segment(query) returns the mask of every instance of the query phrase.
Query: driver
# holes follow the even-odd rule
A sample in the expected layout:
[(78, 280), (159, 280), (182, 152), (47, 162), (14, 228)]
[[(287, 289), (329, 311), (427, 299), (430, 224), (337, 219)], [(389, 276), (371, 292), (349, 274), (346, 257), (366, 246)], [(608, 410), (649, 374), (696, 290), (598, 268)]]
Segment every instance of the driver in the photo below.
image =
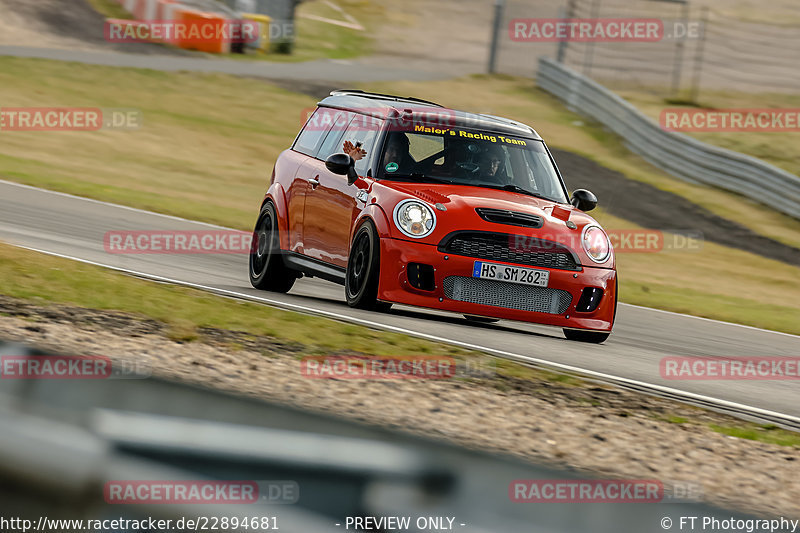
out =
[(490, 148), (482, 155), (480, 164), (482, 177), (488, 178), (492, 181), (496, 181), (500, 183), (507, 183), (507, 176), (504, 171), (502, 163), (504, 159), (504, 155), (502, 149), (494, 148)]

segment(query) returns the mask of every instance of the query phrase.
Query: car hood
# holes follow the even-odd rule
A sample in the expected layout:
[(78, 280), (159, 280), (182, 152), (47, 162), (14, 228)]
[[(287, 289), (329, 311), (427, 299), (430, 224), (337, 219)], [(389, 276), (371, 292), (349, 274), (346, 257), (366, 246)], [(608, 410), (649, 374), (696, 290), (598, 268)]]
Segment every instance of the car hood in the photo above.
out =
[[(543, 229), (549, 227), (554, 230), (561, 228), (567, 229), (566, 220), (570, 220), (579, 226), (596, 222), (589, 216), (568, 204), (562, 204), (524, 194), (494, 189), (459, 185), (391, 183), (391, 188), (407, 197), (414, 197), (433, 205), (440, 204), (446, 208), (446, 213), (460, 216), (475, 213), (476, 208), (485, 208), (505, 210), (540, 216), (544, 222)], [(513, 226), (485, 222), (494, 226), (498, 226), (497, 231), (512, 232)], [(451, 217), (437, 211), (440, 223)], [(553, 216), (553, 210), (556, 205), (562, 213), (558, 216)], [(506, 226), (505, 230), (498, 228)], [(563, 210), (569, 211), (564, 215)], [(526, 228), (516, 228), (522, 230)]]
[[(385, 188), (383, 193), (373, 190), (390, 218), (394, 205), (405, 199), (415, 198), (435, 207), (437, 222), (434, 232), (420, 241), (430, 244), (438, 244), (449, 234), (456, 231), (482, 231), (520, 235), (562, 243), (575, 251), (585, 265), (590, 263), (580, 243), (581, 234), (584, 227), (598, 224), (592, 217), (568, 204), (561, 204), (527, 195), (503, 190), (447, 184), (416, 184), (384, 181), (379, 183)], [(539, 216), (542, 220), (542, 225), (539, 229), (506, 223), (491, 222), (484, 219), (476, 212), (480, 208), (485, 208), (510, 211)], [(394, 237), (407, 240), (404, 235), (393, 227)], [(613, 266), (613, 260), (603, 267)]]

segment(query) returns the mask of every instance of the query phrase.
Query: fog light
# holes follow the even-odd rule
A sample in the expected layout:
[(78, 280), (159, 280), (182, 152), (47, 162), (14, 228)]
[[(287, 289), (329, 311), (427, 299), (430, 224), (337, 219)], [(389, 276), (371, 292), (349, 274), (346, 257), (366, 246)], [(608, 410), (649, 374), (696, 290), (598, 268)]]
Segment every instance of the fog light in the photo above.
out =
[(596, 310), (599, 305), (603, 295), (603, 289), (592, 287), (587, 287), (583, 289), (582, 294), (576, 306), (576, 312), (592, 312)]
[(407, 274), (409, 282), (414, 288), (425, 291), (433, 291), (435, 288), (435, 279), (434, 270), (431, 265), (416, 263), (410, 263), (407, 270)]

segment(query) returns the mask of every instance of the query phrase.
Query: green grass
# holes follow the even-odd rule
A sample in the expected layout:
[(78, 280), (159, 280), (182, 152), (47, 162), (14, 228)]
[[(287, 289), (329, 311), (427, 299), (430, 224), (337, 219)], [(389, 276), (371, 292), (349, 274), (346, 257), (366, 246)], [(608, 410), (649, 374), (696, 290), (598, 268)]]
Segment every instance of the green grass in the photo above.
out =
[(88, 2), (94, 9), (96, 11), (107, 18), (120, 19), (132, 19), (133, 15), (123, 8), (119, 2), (115, 0), (88, 0)]
[[(251, 229), (276, 156), (291, 143), (301, 124), (303, 110), (314, 106), (316, 100), (260, 81), (229, 76), (113, 68), (28, 59), (0, 58), (0, 101), (9, 106), (72, 106), (137, 108), (143, 112), (144, 126), (137, 131), (104, 131), (89, 133), (28, 133), (0, 132), (0, 177), (42, 187), (245, 230)], [(618, 266), (622, 282), (621, 301), (800, 334), (800, 268), (773, 261), (746, 252), (706, 243), (700, 251), (618, 255)], [(717, 202), (731, 208), (742, 206), (738, 220), (780, 233), (789, 240), (799, 238), (800, 231), (766, 208), (750, 205), (734, 195), (675, 181), (647, 166), (598, 128), (573, 126), (577, 118), (554, 99), (533, 89), (528, 80), (505, 77), (477, 77), (439, 82), (385, 84), (376, 88), (431, 98), (456, 107), (514, 117), (535, 124), (552, 144), (595, 155), (595, 159), (636, 179), (650, 180), (666, 188), (677, 188), (700, 203)], [(609, 229), (636, 227), (599, 209), (592, 214)]]
[[(783, 446), (800, 448), (800, 433), (784, 429), (771, 424), (760, 424), (744, 421), (737, 421), (731, 422), (727, 425), (721, 425), (713, 423), (699, 422), (688, 417), (671, 414), (665, 415), (653, 415), (652, 418), (659, 421), (680, 425), (702, 426), (707, 427), (713, 431), (727, 436)], [(702, 408), (694, 407), (698, 413), (702, 412)]]
[(722, 426), (714, 424), (708, 424), (712, 430), (725, 435), (738, 438), (791, 447), (800, 447), (800, 434), (779, 428), (773, 425), (745, 424), (738, 426)]
[(42, 305), (65, 304), (101, 310), (120, 310), (168, 324), (168, 337), (188, 343), (199, 338), (198, 328), (207, 327), (239, 331), (272, 337), (281, 341), (303, 345), (306, 353), (326, 354), (348, 350), (377, 355), (467, 355), (473, 353), (454, 347), (395, 333), (374, 330), (351, 324), (344, 324), (328, 319), (220, 297), (201, 291), (140, 280), (101, 268), (37, 253), (0, 244), (0, 293)]
[(21, 182), (90, 197), (249, 230), (278, 154), (291, 143), (301, 125), (301, 110), (315, 105), (315, 100), (259, 81), (219, 75), (177, 74), (26, 59), (0, 58), (0, 100), (4, 105), (45, 106), (124, 107), (142, 110), (143, 126), (140, 130), (54, 133), (0, 132), (0, 175)]
[(519, 364), (508, 360), (498, 359), (496, 362), (496, 368), (499, 374), (511, 378), (515, 378), (527, 380), (532, 380), (545, 381), (571, 387), (586, 387), (586, 382), (575, 376), (531, 367)]

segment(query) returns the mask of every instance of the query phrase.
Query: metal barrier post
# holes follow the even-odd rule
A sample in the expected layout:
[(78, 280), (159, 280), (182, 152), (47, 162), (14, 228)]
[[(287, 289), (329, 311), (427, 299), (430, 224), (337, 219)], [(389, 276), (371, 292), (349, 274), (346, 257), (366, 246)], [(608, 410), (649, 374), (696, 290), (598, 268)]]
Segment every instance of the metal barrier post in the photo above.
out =
[(699, 95), (700, 79), (702, 68), (704, 48), (706, 37), (706, 33), (709, 17), (709, 9), (706, 7), (702, 7), (702, 24), (701, 37), (697, 45), (695, 58), (694, 73), (690, 95), (690, 101), (696, 103)]
[[(685, 45), (685, 41), (688, 37), (688, 34), (677, 42), (676, 47), (676, 52), (673, 69), (672, 90), (673, 97), (679, 93), (683, 63), (683, 53)], [(684, 29), (688, 28), (689, 18), (689, 5), (688, 1), (684, 1), (682, 7), (682, 22)]]
[[(595, 44), (594, 41), (590, 41), (587, 45), (584, 57), (583, 74), (588, 77), (591, 77), (591, 73), (593, 61)], [(596, 20), (599, 16), (600, 6), (602, 0), (594, 0), (593, 3), (590, 17)]]
[(494, 11), (494, 19), (488, 69), (488, 73), (493, 74), (496, 72), (496, 65), (497, 51), (499, 43), (499, 37), (501, 29), (504, 9), (505, 4), (505, 0), (495, 0)]

